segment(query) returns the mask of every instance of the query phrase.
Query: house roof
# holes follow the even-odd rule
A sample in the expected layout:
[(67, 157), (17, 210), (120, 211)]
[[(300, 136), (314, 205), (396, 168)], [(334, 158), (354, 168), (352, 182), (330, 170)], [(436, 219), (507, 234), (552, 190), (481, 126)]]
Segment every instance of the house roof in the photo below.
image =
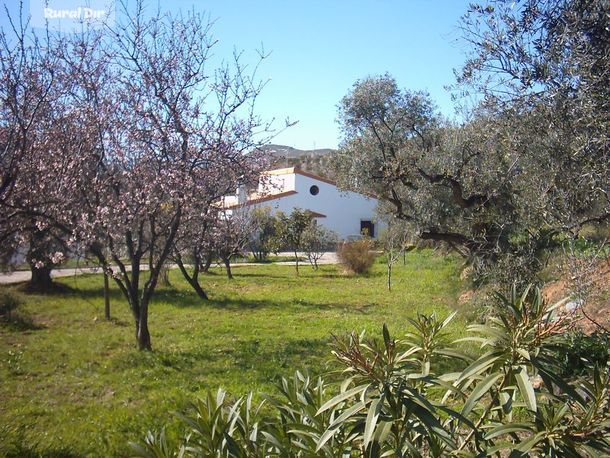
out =
[[(294, 167), (284, 168), (267, 171), (263, 172), (262, 175), (278, 175), (293, 174), (297, 174), (311, 178), (334, 186), (338, 187), (336, 182), (327, 178), (302, 170), (296, 166)], [(358, 191), (350, 190), (350, 192), (354, 192), (365, 196), (372, 199), (378, 199), (378, 197), (370, 193), (363, 191)]]
[(311, 215), (314, 218), (324, 218), (327, 216), (325, 215), (311, 210), (307, 210)]
[[(230, 203), (223, 208), (230, 209), (242, 208), (244, 207), (261, 203), (271, 201), (299, 193), (294, 190), (290, 190), (282, 192), (270, 194), (260, 194), (255, 192), (249, 195), (246, 202), (240, 203)], [(298, 167), (290, 167), (266, 171), (261, 174), (262, 176), (267, 175), (279, 175), (296, 174), (304, 176), (335, 186), (338, 186), (334, 181), (318, 175), (308, 172), (302, 170)], [(309, 210), (314, 217), (318, 218), (327, 217), (325, 215)], [(376, 197), (367, 193), (361, 192), (356, 192), (366, 197), (376, 199)]]
[[(243, 203), (239, 204), (235, 204), (227, 206), (226, 209), (231, 209), (242, 208), (248, 206), (270, 201), (291, 195), (298, 194), (298, 192), (293, 190), (285, 192), (263, 196), (256, 198), (250, 199)], [(327, 216), (321, 213), (310, 210), (305, 210), (310, 213), (313, 218), (324, 218)]]
[(288, 168), (284, 168), (267, 171), (262, 174), (265, 175), (275, 175), (296, 174), (308, 177), (329, 184), (336, 186), (336, 182), (327, 178), (308, 172), (302, 170), (298, 167), (290, 167)]
[(277, 199), (291, 195), (297, 194), (297, 191), (291, 190), (288, 191), (272, 194), (262, 196), (258, 197), (250, 198), (244, 203), (234, 204), (227, 206), (228, 209), (239, 208), (273, 200)]

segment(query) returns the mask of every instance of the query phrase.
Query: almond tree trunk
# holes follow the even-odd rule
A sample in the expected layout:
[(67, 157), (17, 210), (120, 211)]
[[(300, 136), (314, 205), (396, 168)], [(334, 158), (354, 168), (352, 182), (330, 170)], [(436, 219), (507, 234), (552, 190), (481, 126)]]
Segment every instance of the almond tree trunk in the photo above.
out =
[(139, 350), (144, 350), (151, 351), (152, 349), (150, 334), (148, 328), (148, 304), (142, 305), (139, 318), (137, 321), (137, 326), (136, 337)]
[(51, 272), (52, 268), (49, 266), (38, 267), (30, 262), (31, 278), (29, 285), (29, 289), (36, 292), (46, 292), (50, 291), (53, 287)]
[(160, 286), (168, 287), (172, 286), (171, 285), (169, 278), (169, 268), (167, 267), (163, 267), (159, 276), (159, 282)]
[(223, 259), (223, 260), (225, 267), (227, 275), (227, 276), (229, 279), (233, 279), (233, 277), (231, 269), (230, 260), (229, 258), (228, 258)]
[(38, 292), (43, 293), (51, 291), (54, 287), (51, 277), (52, 265), (46, 264), (39, 266), (40, 261), (46, 258), (50, 248), (45, 240), (45, 233), (41, 231), (36, 231), (30, 236), (28, 252), (27, 251), (26, 260), (30, 267), (31, 275), (31, 279), (27, 289), (33, 292)]
[(185, 279), (201, 299), (208, 300), (208, 296), (201, 286), (198, 279), (199, 277), (199, 263), (197, 257), (194, 262), (193, 272), (191, 276), (185, 266), (180, 256), (177, 256), (175, 260), (182, 274)]
[(148, 327), (148, 298), (144, 296), (140, 299), (138, 295), (138, 289), (133, 287), (129, 292), (129, 298), (130, 306), (134, 318), (135, 330), (135, 335), (138, 349), (152, 351), (151, 339)]
[(205, 273), (208, 273), (212, 263), (213, 259), (213, 254), (212, 256), (211, 254), (206, 257), (205, 264), (202, 266), (201, 271)]
[(105, 319), (107, 320), (111, 320), (110, 309), (109, 284), (108, 274), (104, 271), (104, 305)]

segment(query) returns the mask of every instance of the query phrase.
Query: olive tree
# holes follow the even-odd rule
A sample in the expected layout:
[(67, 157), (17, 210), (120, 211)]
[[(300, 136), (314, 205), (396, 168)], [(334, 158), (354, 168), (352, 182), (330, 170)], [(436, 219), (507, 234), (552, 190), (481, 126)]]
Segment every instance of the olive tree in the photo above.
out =
[(401, 90), (391, 76), (383, 75), (358, 81), (340, 104), (340, 117), (344, 138), (334, 163), (339, 185), (347, 189), (365, 189), (380, 199), (390, 213), (406, 223), (405, 229), (422, 239), (445, 242), (467, 257), (492, 260), (502, 253), (510, 250), (510, 236), (521, 228), (516, 227), (520, 222), (516, 216), (514, 186), (524, 186), (513, 179), (518, 175), (511, 152), (502, 141), (501, 130), (487, 129), (487, 119), (480, 119), (463, 126), (451, 125), (441, 120), (429, 96), (425, 93)]
[(457, 90), (474, 95), (479, 101), (458, 125), (441, 120), (428, 94), (400, 89), (392, 76), (369, 77), (357, 82), (339, 105), (339, 117), (344, 137), (335, 165), (338, 181), (344, 188), (369, 190), (392, 208), (393, 214), (411, 224), (414, 233), (425, 239), (443, 241), (470, 258), (483, 272), (492, 266), (506, 273), (504, 281), (518, 276), (529, 279), (543, 264), (542, 254), (561, 236), (575, 236), (586, 223), (606, 223), (610, 215), (608, 133), (609, 129), (609, 54), (608, 2), (603, 0), (501, 1), (473, 4), (462, 20), (463, 35), (469, 46), (467, 63), (457, 73)]
[(483, 104), (501, 115), (507, 113), (518, 116), (521, 122), (512, 121), (505, 129), (512, 129), (515, 142), (524, 150), (536, 149), (540, 165), (535, 172), (542, 172), (544, 204), (543, 225), (576, 235), (584, 224), (606, 222), (610, 216), (610, 156), (608, 152), (610, 124), (610, 22), (608, 14), (610, 3), (606, 0), (543, 0), (502, 1), (478, 2), (471, 5), (461, 22), (464, 39), (469, 46), (468, 58), (463, 68), (456, 72), (458, 80), (456, 87), (467, 93), (476, 93), (483, 97)]
[(427, 94), (399, 89), (393, 77), (385, 75), (358, 81), (340, 104), (340, 115), (344, 138), (334, 164), (339, 184), (345, 188), (355, 190), (364, 188), (380, 199), (396, 217), (405, 221), (413, 233), (422, 239), (445, 242), (468, 258), (484, 276), (493, 265), (496, 273), (506, 271), (506, 280), (514, 278), (515, 273), (527, 280), (541, 267), (544, 250), (552, 245), (557, 235), (570, 231), (575, 232), (587, 222), (604, 220), (607, 216), (606, 185), (603, 178), (608, 163), (592, 155), (585, 161), (573, 161), (572, 141), (566, 141), (566, 133), (547, 126), (548, 110), (537, 104), (525, 112), (513, 105), (508, 107), (489, 101), (475, 110), (471, 119), (459, 125), (442, 121)]

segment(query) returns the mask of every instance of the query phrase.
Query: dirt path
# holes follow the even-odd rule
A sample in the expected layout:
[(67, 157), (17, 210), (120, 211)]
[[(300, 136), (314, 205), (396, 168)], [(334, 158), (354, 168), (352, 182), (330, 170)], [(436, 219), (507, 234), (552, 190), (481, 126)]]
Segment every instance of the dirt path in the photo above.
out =
[[(70, 277), (79, 275), (101, 273), (101, 268), (97, 267), (84, 267), (80, 268), (68, 268), (54, 269), (51, 273), (52, 278)], [(30, 281), (31, 275), (30, 271), (15, 271), (8, 273), (0, 273), (0, 284), (12, 284)], [(318, 262), (318, 264), (337, 264), (337, 260), (336, 253), (332, 252), (326, 252)], [(267, 263), (236, 263), (231, 265), (234, 267), (264, 265), (270, 265)], [(294, 265), (293, 261), (273, 263), (279, 265)], [(291, 253), (279, 253), (280, 256), (291, 256)], [(142, 266), (142, 270), (147, 270), (149, 266)], [(308, 264), (308, 261), (303, 261), (299, 264)]]

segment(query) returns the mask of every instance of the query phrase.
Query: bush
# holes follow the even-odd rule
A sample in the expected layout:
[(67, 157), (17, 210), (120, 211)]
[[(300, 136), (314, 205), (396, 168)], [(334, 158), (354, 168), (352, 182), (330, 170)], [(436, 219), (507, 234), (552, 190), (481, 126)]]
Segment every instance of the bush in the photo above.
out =
[(568, 318), (548, 319), (551, 314), (561, 303), (551, 306), (542, 301), (540, 291), (527, 288), (524, 293), (498, 297), (501, 304), (487, 324), (470, 326), (466, 340), (481, 346), (481, 353), (474, 359), (461, 353), (452, 340), (447, 326), (451, 319), (420, 315), (410, 320), (411, 330), (399, 340), (392, 337), (385, 325), (382, 339), (372, 339), (356, 334), (335, 338), (333, 354), (343, 367), (343, 379), (333, 384), (298, 373), (290, 380), (282, 379), (277, 396), (265, 396), (263, 403), (254, 403), (252, 395), (236, 400), (221, 390), (197, 401), (190, 413), (179, 415), (185, 431), (178, 441), (167, 438), (163, 432), (151, 433), (139, 444), (132, 444), (133, 451), (140, 457), (211, 456), (236, 457), (365, 456), (370, 457), (393, 456), (433, 457), (452, 456), (606, 456), (610, 453), (609, 412), (610, 374), (605, 367), (586, 367), (582, 377), (565, 378), (555, 371), (559, 362), (557, 356), (571, 344), (563, 337), (570, 324)]
[(339, 243), (337, 253), (338, 258), (342, 265), (348, 270), (356, 274), (362, 274), (368, 272), (374, 262), (376, 256), (374, 252), (372, 251), (374, 247), (372, 239), (364, 238), (363, 239), (354, 241), (346, 241)]
[(5, 316), (10, 319), (12, 310), (13, 311), (23, 302), (19, 294), (11, 290), (7, 289), (0, 289), (0, 315)]
[(580, 331), (572, 331), (566, 335), (565, 340), (566, 344), (564, 349), (557, 353), (556, 357), (559, 362), (559, 371), (563, 377), (571, 377), (585, 374), (593, 366), (605, 367), (609, 361), (610, 351), (610, 336), (602, 332), (587, 335)]

